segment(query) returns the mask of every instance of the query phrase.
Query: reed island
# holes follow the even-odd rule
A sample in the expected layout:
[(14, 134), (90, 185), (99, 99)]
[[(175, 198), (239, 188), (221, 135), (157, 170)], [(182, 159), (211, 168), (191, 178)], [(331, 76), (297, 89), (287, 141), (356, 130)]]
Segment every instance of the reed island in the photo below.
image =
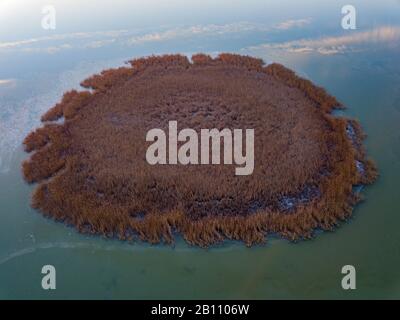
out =
[[(312, 237), (316, 229), (331, 230), (350, 217), (353, 209), (361, 197), (354, 187), (374, 182), (377, 170), (362, 146), (364, 135), (357, 121), (332, 115), (333, 109), (344, 107), (324, 90), (279, 64), (265, 65), (261, 59), (232, 54), (221, 54), (215, 58), (198, 53), (190, 58), (180, 55), (153, 56), (132, 60), (128, 66), (103, 71), (83, 81), (81, 91), (73, 90), (65, 93), (61, 101), (42, 116), (43, 126), (30, 133), (22, 143), (31, 156), (21, 165), (26, 182), (36, 184), (32, 197), (32, 206), (48, 217), (75, 227), (80, 232), (118, 238), (122, 240), (173, 243), (179, 235), (190, 244), (205, 247), (230, 239), (243, 241), (248, 246), (264, 243), (271, 233), (293, 241)], [(212, 148), (220, 157), (220, 164), (202, 161), (200, 145), (196, 156), (194, 148), (182, 149), (186, 141), (171, 137), (171, 126), (179, 131), (189, 128), (200, 137), (202, 129), (231, 130), (231, 139), (221, 135), (219, 151)], [(154, 153), (161, 158), (151, 163), (145, 158), (150, 146), (160, 139), (147, 140), (148, 131), (158, 128), (174, 140), (175, 152), (169, 144)], [(235, 174), (235, 169), (240, 169), (240, 155), (244, 155), (250, 142), (246, 140), (245, 128), (253, 130), (254, 164), (246, 174)], [(233, 144), (236, 161), (229, 162), (229, 154), (223, 153), (227, 144)], [(234, 145), (240, 133), (234, 129), (243, 129), (240, 142)], [(185, 160), (177, 161), (175, 151), (181, 153)]]

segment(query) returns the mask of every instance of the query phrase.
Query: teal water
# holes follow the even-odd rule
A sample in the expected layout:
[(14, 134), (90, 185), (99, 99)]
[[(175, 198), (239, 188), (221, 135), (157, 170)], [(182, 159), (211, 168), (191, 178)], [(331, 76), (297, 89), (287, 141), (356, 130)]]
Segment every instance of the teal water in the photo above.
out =
[[(329, 1), (324, 4), (314, 1), (282, 1), (279, 6), (270, 1), (222, 1), (217, 4), (208, 1), (185, 3), (174, 0), (168, 7), (154, 0), (140, 7), (137, 2), (119, 1), (112, 7), (101, 1), (96, 6), (68, 1), (59, 1), (57, 30), (45, 31), (40, 29), (40, 15), (41, 1), (0, 1), (0, 16), (11, 17), (0, 22), (0, 192), (0, 299), (30, 299), (83, 298), (87, 299), (206, 298), (308, 299), (400, 298), (400, 206), (399, 202), (400, 154), (400, 1), (353, 1), (357, 11), (357, 30), (342, 30), (340, 24), (342, 1)], [(359, 119), (368, 137), (365, 142), (369, 154), (377, 163), (381, 177), (376, 183), (363, 189), (365, 201), (356, 207), (353, 218), (334, 231), (319, 234), (312, 240), (295, 243), (273, 238), (264, 246), (247, 248), (240, 243), (230, 242), (206, 250), (190, 247), (178, 238), (175, 247), (134, 244), (81, 235), (71, 228), (44, 218), (29, 206), (32, 188), (22, 180), (19, 163), (28, 156), (22, 152), (21, 141), (27, 132), (39, 124), (40, 115), (57, 101), (65, 90), (79, 87), (79, 82), (89, 75), (105, 68), (121, 65), (129, 58), (155, 53), (180, 52), (187, 54), (199, 51), (214, 54), (226, 51), (262, 57), (266, 62), (279, 61), (326, 89), (346, 105), (344, 115)], [(41, 267), (47, 264), (55, 265), (57, 272), (57, 290), (46, 291), (41, 288)], [(341, 286), (341, 267), (349, 264), (355, 266), (357, 273), (357, 289), (344, 291)], [(40, 39), (22, 44), (19, 40)], [(96, 17), (89, 14), (97, 9)], [(110, 35), (109, 30), (120, 30)], [(86, 33), (78, 37), (75, 32)]]

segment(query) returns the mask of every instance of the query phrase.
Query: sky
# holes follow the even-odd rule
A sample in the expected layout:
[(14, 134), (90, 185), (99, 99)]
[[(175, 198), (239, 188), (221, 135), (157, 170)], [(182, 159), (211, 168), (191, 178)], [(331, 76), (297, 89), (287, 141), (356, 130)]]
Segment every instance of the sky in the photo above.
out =
[[(213, 37), (249, 33), (263, 33), (263, 37), (255, 37), (254, 47), (268, 46), (275, 48), (299, 47), (299, 51), (313, 50), (322, 53), (333, 53), (338, 50), (329, 45), (336, 41), (338, 45), (365, 42), (370, 38), (375, 42), (381, 43), (383, 39), (397, 41), (398, 29), (400, 25), (400, 1), (392, 0), (378, 1), (352, 1), (353, 5), (357, 8), (357, 32), (344, 34), (340, 27), (341, 15), (340, 9), (347, 2), (334, 0), (322, 2), (315, 0), (296, 1), (292, 0), (272, 1), (259, 0), (241, 1), (234, 0), (208, 1), (185, 1), (175, 0), (166, 2), (161, 0), (139, 1), (120, 1), (89, 0), (84, 2), (73, 0), (0, 0), (0, 53), (9, 50), (18, 50), (29, 52), (41, 51), (51, 53), (76, 47), (97, 49), (107, 45), (122, 45), (131, 46), (157, 42), (203, 36)], [(52, 4), (56, 10), (56, 30), (43, 30), (41, 23), (44, 16), (42, 8)], [(293, 37), (285, 39), (284, 35), (279, 34), (279, 38), (287, 41), (280, 45), (272, 44), (276, 31), (293, 31)], [(387, 6), (393, 6), (399, 10), (387, 10)], [(318, 50), (319, 45), (323, 46), (323, 50)]]

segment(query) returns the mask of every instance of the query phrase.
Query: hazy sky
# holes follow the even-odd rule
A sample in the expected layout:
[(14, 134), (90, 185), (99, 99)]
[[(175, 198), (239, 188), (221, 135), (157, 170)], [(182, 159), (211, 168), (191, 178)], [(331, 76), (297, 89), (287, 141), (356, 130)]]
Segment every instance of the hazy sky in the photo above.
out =
[[(241, 21), (249, 21), (267, 24), (271, 24), (290, 19), (312, 18), (314, 22), (321, 22), (325, 26), (339, 26), (341, 14), (340, 9), (349, 0), (332, 0), (328, 1), (310, 0), (241, 0), (171, 0), (167, 1), (159, 0), (112, 0), (87, 0), (83, 1), (75, 0), (0, 0), (0, 42), (19, 40), (40, 36), (50, 33), (87, 32), (124, 29), (142, 29), (176, 25), (223, 24)], [(400, 17), (400, 2), (396, 0), (352, 0), (351, 4), (355, 5), (358, 10), (358, 22), (359, 26), (376, 23), (399, 24)], [(42, 7), (46, 5), (54, 5), (57, 13), (57, 30), (47, 31), (41, 29)], [(396, 6), (399, 10), (392, 10)]]

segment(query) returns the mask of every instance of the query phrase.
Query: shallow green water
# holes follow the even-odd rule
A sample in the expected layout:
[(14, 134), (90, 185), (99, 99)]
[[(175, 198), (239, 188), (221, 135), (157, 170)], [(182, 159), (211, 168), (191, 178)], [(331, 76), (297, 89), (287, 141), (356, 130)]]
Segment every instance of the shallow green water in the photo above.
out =
[[(91, 51), (82, 59), (82, 49), (50, 55), (43, 53), (0, 52), (0, 78), (16, 78), (15, 88), (0, 88), (0, 130), (4, 133), (0, 144), (1, 166), (0, 181), (0, 299), (21, 298), (104, 298), (108, 299), (129, 298), (258, 298), (400, 298), (400, 211), (399, 192), (400, 170), (400, 62), (399, 39), (391, 38), (391, 45), (367, 43), (368, 48), (328, 55), (315, 52), (302, 54), (270, 48), (248, 48), (264, 43), (268, 37), (282, 41), (341, 33), (334, 24), (340, 16), (340, 4), (334, 1), (320, 10), (327, 17), (326, 23), (304, 30), (270, 34), (266, 31), (253, 31), (220, 39), (213, 37), (175, 39), (138, 48), (102, 48)], [(229, 242), (206, 250), (187, 246), (182, 240), (178, 240), (174, 248), (141, 244), (132, 245), (118, 241), (80, 235), (73, 229), (46, 219), (29, 207), (31, 187), (23, 182), (20, 172), (20, 163), (26, 157), (20, 146), (20, 138), (37, 123), (41, 113), (57, 100), (65, 89), (74, 87), (87, 75), (106, 67), (121, 64), (127, 57), (170, 50), (183, 52), (208, 51), (231, 51), (259, 56), (268, 61), (280, 61), (328, 90), (348, 107), (344, 115), (359, 119), (368, 137), (365, 143), (369, 155), (377, 162), (380, 174), (379, 181), (363, 190), (366, 201), (356, 207), (353, 218), (335, 231), (318, 234), (315, 239), (294, 244), (280, 239), (269, 239), (267, 246), (247, 248), (240, 243)], [(398, 2), (387, 1), (377, 10), (371, 3), (362, 5), (359, 32), (382, 25), (397, 25), (400, 6)], [(234, 20), (249, 20), (252, 16), (257, 23), (263, 20), (260, 9), (266, 14), (272, 11), (277, 21), (298, 18), (306, 13), (299, 9), (299, 17), (293, 15), (293, 9), (288, 9), (278, 17), (272, 6), (262, 6), (255, 0), (241, 12), (240, 7), (221, 18), (212, 16), (205, 23), (224, 23)], [(41, 288), (41, 267), (47, 264), (55, 265), (57, 272), (57, 290), (47, 292)], [(341, 287), (341, 267), (348, 264), (354, 265), (357, 271), (357, 290), (344, 291)], [(26, 66), (26, 72), (19, 70), (27, 57), (39, 63), (35, 66)], [(13, 64), (4, 62), (6, 56), (13, 56)], [(330, 12), (335, 3), (339, 12)], [(378, 18), (371, 19), (372, 11), (378, 14)], [(322, 18), (316, 12), (313, 22)]]

